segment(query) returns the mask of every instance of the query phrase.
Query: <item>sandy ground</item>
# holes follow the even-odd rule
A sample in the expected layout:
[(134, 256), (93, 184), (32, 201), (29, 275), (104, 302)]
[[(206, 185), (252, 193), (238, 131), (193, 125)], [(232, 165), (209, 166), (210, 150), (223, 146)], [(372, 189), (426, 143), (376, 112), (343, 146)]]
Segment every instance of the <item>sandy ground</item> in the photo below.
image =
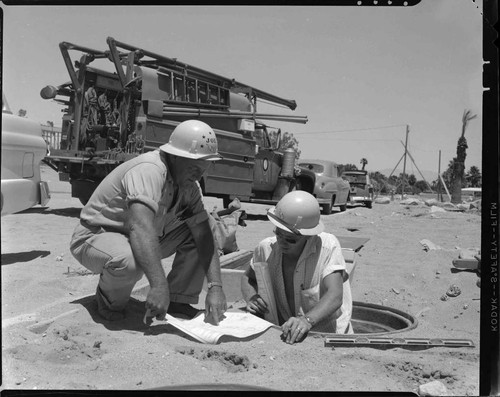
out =
[[(142, 323), (146, 280), (141, 280), (129, 306), (126, 320), (119, 323), (105, 322), (98, 317), (93, 298), (98, 276), (89, 274), (70, 254), (68, 244), (82, 206), (77, 199), (71, 198), (69, 183), (59, 182), (55, 171), (43, 168), (43, 178), (49, 182), (52, 196), (47, 208), (36, 208), (1, 218), (2, 322), (2, 389), (111, 389), (194, 388), (203, 383), (219, 389), (259, 387), (277, 390), (366, 391), (416, 391), (420, 385), (436, 380), (442, 382), (450, 395), (479, 395), (479, 349), (480, 289), (476, 283), (478, 276), (474, 271), (458, 271), (451, 264), (463, 248), (480, 248), (480, 214), (476, 212), (431, 212), (426, 205), (406, 206), (396, 200), (388, 204), (374, 204), (373, 209), (354, 207), (322, 217), (328, 231), (340, 236), (356, 236), (370, 238), (360, 251), (352, 284), (353, 300), (399, 309), (416, 317), (419, 326), (411, 330), (397, 333), (398, 337), (470, 339), (475, 347), (432, 347), (427, 349), (352, 347), (324, 347), (325, 336), (311, 335), (301, 343), (291, 346), (281, 342), (279, 330), (271, 329), (248, 340), (222, 342), (216, 345), (203, 345), (165, 324), (148, 327)], [(237, 236), (240, 249), (253, 249), (259, 240), (271, 234), (273, 227), (265, 218), (265, 205), (242, 204), (248, 214), (247, 227), (238, 229)], [(445, 300), (440, 299), (453, 283), (461, 289), (461, 295)], [(437, 245), (440, 249), (426, 251), (421, 243), (424, 238)], [(222, 205), (221, 200), (206, 198), (207, 209)]]

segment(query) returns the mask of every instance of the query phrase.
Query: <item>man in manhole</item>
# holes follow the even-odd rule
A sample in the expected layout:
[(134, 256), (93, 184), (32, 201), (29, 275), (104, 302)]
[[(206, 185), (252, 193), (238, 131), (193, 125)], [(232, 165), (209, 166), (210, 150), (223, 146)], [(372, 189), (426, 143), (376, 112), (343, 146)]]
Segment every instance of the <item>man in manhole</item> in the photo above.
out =
[(284, 341), (291, 344), (303, 340), (309, 331), (313, 331), (344, 334), (353, 332), (350, 322), (352, 311), (352, 296), (345, 263), (338, 239), (332, 234), (324, 232), (324, 226), (320, 219), (320, 207), (315, 197), (304, 191), (293, 191), (285, 195), (268, 213), (268, 218), (275, 226), (275, 236), (264, 239), (256, 247), (251, 265), (242, 278), (242, 293), (247, 303), (246, 309), (251, 313), (264, 317), (269, 310), (269, 302), (265, 301), (259, 293), (254, 267), (263, 262), (267, 263), (273, 291), (266, 291), (266, 296), (274, 296), (278, 324), (282, 327)]

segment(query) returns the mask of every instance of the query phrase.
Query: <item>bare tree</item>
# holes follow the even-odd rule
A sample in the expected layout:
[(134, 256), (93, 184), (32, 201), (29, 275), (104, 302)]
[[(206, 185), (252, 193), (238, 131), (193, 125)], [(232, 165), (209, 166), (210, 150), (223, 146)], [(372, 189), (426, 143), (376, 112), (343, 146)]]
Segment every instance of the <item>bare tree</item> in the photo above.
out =
[(456, 204), (461, 202), (461, 195), (462, 181), (464, 177), (465, 165), (467, 142), (465, 138), (465, 132), (469, 121), (477, 117), (477, 115), (472, 115), (470, 110), (464, 110), (462, 121), (462, 134), (458, 140), (457, 147), (457, 155), (454, 159), (453, 169), (452, 173), (451, 182), (451, 202)]

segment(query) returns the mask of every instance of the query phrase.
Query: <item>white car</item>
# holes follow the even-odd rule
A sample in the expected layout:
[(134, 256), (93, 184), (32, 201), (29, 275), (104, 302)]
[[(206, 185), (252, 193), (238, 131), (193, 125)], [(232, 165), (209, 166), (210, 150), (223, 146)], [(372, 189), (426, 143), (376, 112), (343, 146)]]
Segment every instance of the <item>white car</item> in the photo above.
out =
[(341, 212), (346, 211), (346, 206), (349, 201), (350, 184), (339, 176), (338, 164), (332, 161), (315, 159), (314, 160), (300, 159), (298, 165), (313, 172), (316, 179), (313, 194), (317, 199), (322, 209), (323, 214), (330, 214), (333, 206), (338, 206)]
[(29, 119), (12, 114), (12, 113), (2, 92), (2, 134), (1, 157), (1, 215), (15, 213), (32, 207), (38, 204), (44, 206), (50, 198), (49, 188), (46, 182), (41, 181), (40, 166), (41, 161), (47, 155), (48, 146), (42, 135), (41, 125)]

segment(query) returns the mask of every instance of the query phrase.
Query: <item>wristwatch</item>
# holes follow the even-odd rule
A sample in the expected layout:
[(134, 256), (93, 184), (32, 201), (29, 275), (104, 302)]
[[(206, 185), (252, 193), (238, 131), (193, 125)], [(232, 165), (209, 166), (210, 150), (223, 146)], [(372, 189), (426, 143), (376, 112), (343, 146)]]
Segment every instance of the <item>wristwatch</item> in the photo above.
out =
[(312, 328), (315, 324), (315, 321), (313, 320), (309, 317), (305, 315), (302, 315), (302, 316), (311, 326)]
[(223, 286), (222, 283), (218, 282), (208, 282), (207, 286), (209, 290), (210, 289), (214, 286), (218, 286), (221, 287)]

